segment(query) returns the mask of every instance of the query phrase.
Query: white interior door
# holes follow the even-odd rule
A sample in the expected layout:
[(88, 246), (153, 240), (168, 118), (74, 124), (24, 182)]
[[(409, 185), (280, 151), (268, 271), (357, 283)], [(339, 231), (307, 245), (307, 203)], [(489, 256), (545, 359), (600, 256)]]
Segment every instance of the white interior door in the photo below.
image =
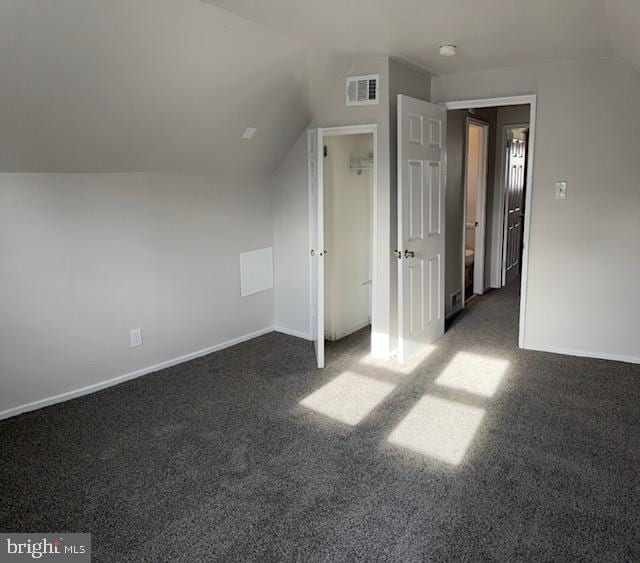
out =
[(465, 254), (463, 258), (463, 273), (465, 268), (466, 260), (467, 239), (471, 237), (473, 250), (473, 294), (484, 294), (484, 278), (486, 211), (489, 125), (484, 122), (467, 117), (465, 189)]
[(399, 263), (398, 311), (399, 349), (399, 358), (402, 363), (407, 361), (444, 333), (444, 270), (446, 147), (446, 111), (443, 107), (398, 94), (398, 245), (396, 253)]
[(323, 183), (322, 176), (323, 153), (321, 129), (308, 130), (308, 172), (309, 194), (309, 230), (310, 252), (310, 330), (314, 343), (318, 367), (323, 368), (325, 363), (324, 354), (324, 219)]
[(505, 285), (520, 275), (521, 246), (524, 217), (524, 211), (523, 207), (524, 199), (526, 151), (526, 133), (522, 130), (510, 130), (506, 149), (507, 153), (505, 207), (505, 229), (503, 241), (503, 275), (502, 284)]

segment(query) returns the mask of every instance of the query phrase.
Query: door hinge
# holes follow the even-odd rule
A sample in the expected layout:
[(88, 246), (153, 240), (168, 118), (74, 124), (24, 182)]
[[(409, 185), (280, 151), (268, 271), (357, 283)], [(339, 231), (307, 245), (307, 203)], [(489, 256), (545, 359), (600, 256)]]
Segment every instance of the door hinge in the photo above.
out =
[(323, 154), (325, 158), (328, 156), (328, 148), (329, 147), (325, 146), (323, 148)]

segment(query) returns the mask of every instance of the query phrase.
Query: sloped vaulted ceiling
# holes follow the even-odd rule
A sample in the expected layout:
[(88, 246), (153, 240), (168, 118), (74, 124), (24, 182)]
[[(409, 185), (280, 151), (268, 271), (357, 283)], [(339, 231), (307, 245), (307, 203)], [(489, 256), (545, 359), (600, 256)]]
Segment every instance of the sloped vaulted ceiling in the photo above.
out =
[[(273, 170), (310, 119), (305, 47), (293, 39), (198, 0), (0, 0), (0, 171), (101, 172), (208, 170), (260, 172)], [(259, 128), (251, 142), (240, 139), (246, 126)]]
[[(610, 43), (603, 0), (325, 0), (314, 2), (299, 0), (208, 0), (239, 15), (279, 30), (301, 40), (342, 53), (360, 53), (401, 56), (441, 74), (451, 74), (497, 68), (610, 56)], [(441, 43), (453, 43), (459, 45), (459, 55), (449, 58), (439, 57), (438, 50)]]
[[(0, 171), (85, 172), (167, 171), (272, 172), (309, 121), (322, 83), (325, 54), (343, 57), (399, 56), (441, 74), (587, 58), (616, 56), (640, 70), (640, 0), (323, 0), (317, 3), (304, 0), (0, 0)], [(456, 42), (460, 48), (457, 57), (441, 58), (436, 52), (441, 42)], [(240, 138), (247, 125), (259, 128), (251, 142)]]
[[(361, 53), (403, 56), (440, 74), (451, 74), (515, 66), (614, 56), (640, 69), (640, 0), (327, 0), (312, 2), (297, 0), (206, 0), (239, 15), (279, 30), (303, 41), (343, 53)], [(438, 57), (438, 46), (446, 41), (459, 45), (459, 55), (451, 58)]]

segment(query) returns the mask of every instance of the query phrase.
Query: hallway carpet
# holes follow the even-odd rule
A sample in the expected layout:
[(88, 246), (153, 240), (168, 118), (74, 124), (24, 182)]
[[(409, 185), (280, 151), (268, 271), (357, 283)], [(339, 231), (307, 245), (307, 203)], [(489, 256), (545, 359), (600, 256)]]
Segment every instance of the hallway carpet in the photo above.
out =
[(328, 368), (315, 370), (312, 344), (276, 333), (88, 396), (0, 422), (0, 531), (92, 532), (94, 561), (264, 561), (579, 560), (618, 561), (640, 560), (640, 366), (526, 351), (517, 348), (517, 290), (509, 288), (476, 299), (421, 361), (404, 368), (367, 357), (369, 335), (366, 329), (327, 347)]

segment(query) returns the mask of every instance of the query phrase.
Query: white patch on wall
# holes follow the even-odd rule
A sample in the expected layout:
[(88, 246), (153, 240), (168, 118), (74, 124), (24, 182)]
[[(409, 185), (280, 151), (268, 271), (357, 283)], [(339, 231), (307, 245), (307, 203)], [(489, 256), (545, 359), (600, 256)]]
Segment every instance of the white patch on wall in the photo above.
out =
[(273, 254), (272, 247), (268, 247), (263, 249), (242, 253), (240, 255), (240, 268), (241, 296), (246, 296), (261, 292), (273, 288)]
[(241, 137), (243, 139), (249, 140), (253, 138), (253, 137), (257, 131), (257, 128), (251, 127), (247, 127)]

